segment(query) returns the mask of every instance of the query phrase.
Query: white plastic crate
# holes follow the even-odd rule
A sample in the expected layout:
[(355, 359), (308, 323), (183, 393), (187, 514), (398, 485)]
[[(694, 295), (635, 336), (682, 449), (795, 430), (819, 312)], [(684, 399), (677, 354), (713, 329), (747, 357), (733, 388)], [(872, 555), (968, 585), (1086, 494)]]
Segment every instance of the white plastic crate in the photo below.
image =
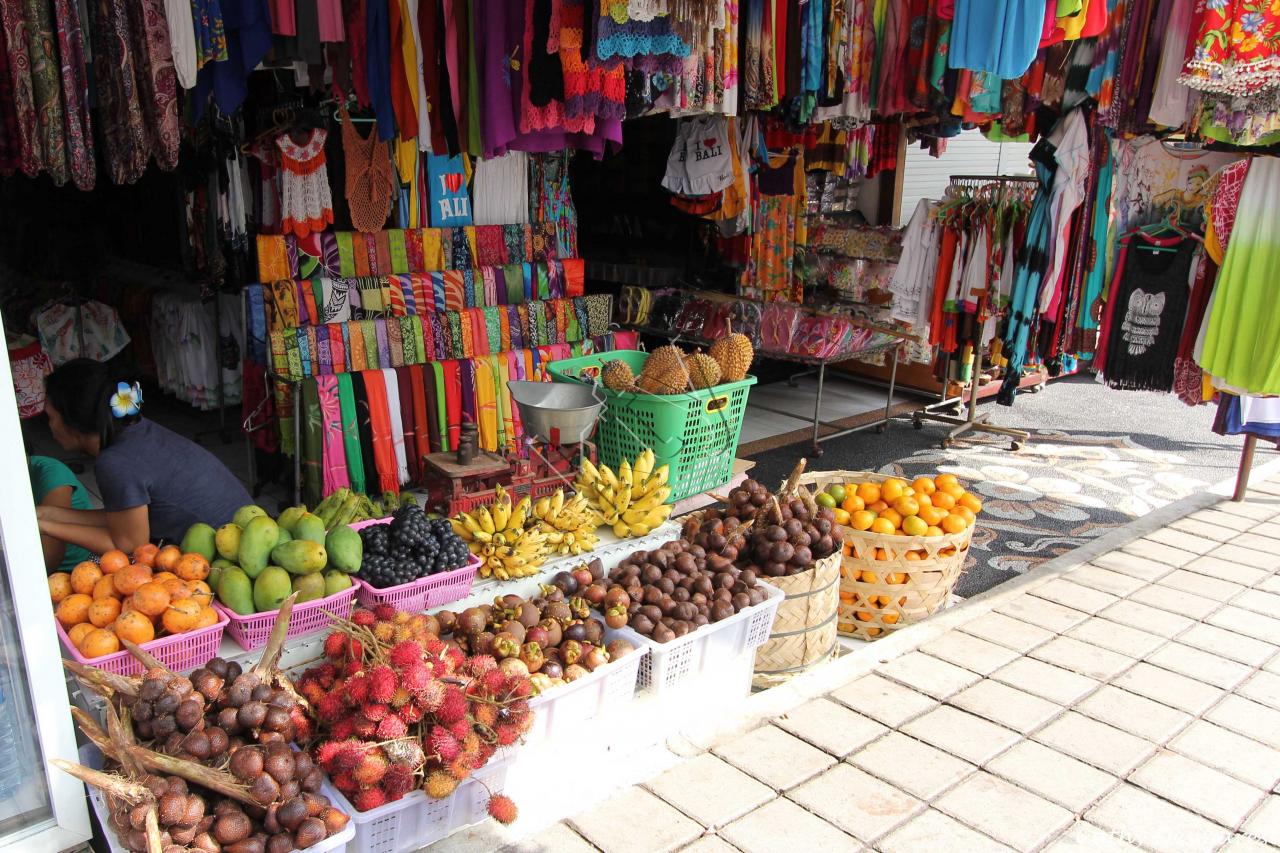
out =
[(450, 799), (453, 801), (453, 809), (448, 832), (452, 832), (467, 826), (489, 819), (487, 808), (489, 796), (503, 793), (510, 765), (515, 759), (515, 752), (508, 750), (501, 750), (489, 762), (461, 784)]
[(532, 727), (526, 736), (527, 742), (559, 735), (631, 701), (636, 689), (642, 659), (648, 654), (647, 646), (628, 636), (624, 638), (636, 645), (635, 651), (618, 661), (614, 661), (582, 678), (567, 684), (553, 688), (531, 700), (530, 706), (535, 718)]
[(639, 648), (647, 648), (649, 653), (640, 660), (638, 683), (640, 688), (660, 692), (677, 687), (712, 668), (722, 666), (763, 644), (769, 637), (778, 606), (786, 594), (764, 582), (760, 582), (768, 597), (760, 604), (746, 608), (726, 619), (705, 626), (667, 643), (658, 643), (627, 628), (620, 629), (615, 633), (632, 641)]
[[(128, 849), (121, 844), (109, 822), (109, 812), (105, 794), (95, 787), (86, 785), (91, 803), (110, 853), (129, 853)], [(342, 831), (307, 849), (301, 853), (348, 853), (350, 843), (356, 835), (354, 819)], [(80, 764), (93, 769), (102, 769), (102, 754), (91, 744), (87, 744), (79, 750)], [(326, 783), (321, 790), (336, 807), (345, 809), (339, 794)]]
[(340, 791), (335, 792), (340, 807), (351, 815), (350, 827), (355, 827), (350, 849), (354, 853), (406, 853), (437, 841), (451, 831), (452, 815), (456, 795), (440, 800), (430, 799), (422, 790), (414, 790), (401, 799), (366, 812), (359, 812)]

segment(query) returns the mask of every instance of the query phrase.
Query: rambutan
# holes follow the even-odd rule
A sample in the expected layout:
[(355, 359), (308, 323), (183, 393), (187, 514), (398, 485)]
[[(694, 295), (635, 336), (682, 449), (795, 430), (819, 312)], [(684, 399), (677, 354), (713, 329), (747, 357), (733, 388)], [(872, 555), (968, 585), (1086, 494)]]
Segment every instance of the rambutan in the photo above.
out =
[(374, 787), (359, 791), (352, 800), (352, 802), (356, 809), (363, 812), (372, 810), (387, 803), (386, 793), (379, 787)]
[(495, 668), (487, 671), (479, 678), (478, 682), (485, 693), (492, 697), (496, 697), (501, 695), (508, 679), (503, 671)]
[(325, 656), (331, 659), (338, 660), (342, 659), (346, 653), (348, 647), (347, 636), (344, 634), (336, 631), (329, 634), (325, 639), (323, 647)]
[(414, 634), (408, 625), (398, 624), (393, 626), (392, 638), (394, 642), (399, 643), (407, 641), (411, 639)]
[(378, 620), (373, 611), (363, 608), (356, 608), (352, 614), (351, 621), (358, 625), (366, 627), (371, 626)]
[(474, 703), (472, 706), (472, 715), (477, 723), (491, 728), (497, 723), (499, 714), (497, 706), (487, 703)]
[(390, 622), (380, 622), (375, 623), (372, 630), (375, 638), (380, 642), (384, 644), (388, 644), (394, 642), (395, 628)]
[(417, 703), (421, 708), (430, 713), (437, 711), (445, 699), (445, 685), (439, 681), (433, 679), (427, 683), (417, 695)]
[(353, 778), (363, 786), (370, 786), (377, 785), (382, 779), (390, 765), (381, 750), (371, 749), (365, 753), (360, 763), (352, 772)]
[(369, 719), (358, 713), (353, 716), (356, 734), (362, 738), (370, 738), (374, 737), (377, 729), (377, 723)]
[(403, 641), (393, 646), (389, 653), (389, 659), (392, 666), (403, 669), (421, 661), (423, 652), (421, 646), (411, 641)]
[(425, 689), (433, 680), (430, 668), (418, 659), (402, 667), (400, 682), (403, 687), (412, 692), (418, 693)]
[(517, 698), (521, 699), (529, 697), (532, 693), (532, 684), (529, 678), (521, 676), (514, 676), (508, 679), (504, 687), (504, 695), (510, 698)]
[(348, 656), (354, 661), (363, 661), (363, 644), (359, 639), (351, 638), (348, 643)]
[(328, 770), (333, 766), (334, 758), (337, 753), (342, 747), (342, 743), (338, 741), (330, 740), (321, 743), (315, 749), (313, 755), (316, 762), (320, 764), (323, 769)]
[(331, 781), (335, 787), (344, 794), (350, 796), (359, 790), (360, 786), (354, 779), (349, 771), (344, 771), (331, 774)]
[(327, 661), (309, 671), (315, 672), (318, 680), (323, 684), (331, 684), (333, 679), (337, 676), (337, 667), (332, 663)]
[(460, 757), (447, 764), (445, 768), (449, 776), (458, 781), (462, 781), (469, 777), (473, 770), (471, 763), (464, 757)]
[(302, 714), (299, 719), (293, 721), (294, 729), (294, 742), (299, 743), (305, 743), (311, 740), (314, 735), (314, 728), (309, 718)]
[(386, 703), (390, 701), (394, 695), (397, 684), (394, 671), (388, 666), (379, 664), (369, 672), (369, 698), (374, 701)]
[(413, 771), (406, 767), (399, 765), (391, 765), (387, 770), (381, 781), (382, 787), (386, 794), (388, 801), (394, 801), (401, 798), (413, 788), (414, 780)]
[(310, 681), (299, 686), (299, 692), (314, 706), (318, 704), (329, 693), (316, 681)]
[(496, 726), (494, 729), (498, 744), (502, 746), (508, 746), (513, 744), (519, 739), (520, 733), (518, 728), (508, 723), (504, 723)]
[(437, 637), (433, 637), (426, 642), (425, 647), (426, 652), (433, 658), (438, 658), (442, 656), (446, 648), (446, 644)]
[(366, 718), (377, 723), (387, 716), (390, 711), (387, 705), (379, 703), (366, 703), (361, 709), (361, 713)]
[(477, 677), (484, 675), (487, 672), (497, 668), (497, 663), (495, 658), (490, 655), (476, 655), (469, 658), (465, 661), (464, 670), (467, 674)]
[(379, 621), (391, 621), (396, 617), (397, 610), (392, 604), (383, 602), (376, 605), (373, 611), (374, 617)]
[(461, 750), (458, 740), (444, 727), (437, 725), (432, 728), (426, 742), (427, 749), (438, 758), (441, 762), (446, 763), (455, 759)]
[(461, 689), (454, 685), (447, 685), (445, 692), (445, 696), (440, 706), (435, 713), (439, 720), (446, 725), (462, 720), (466, 716), (468, 704), (467, 700)]
[(348, 716), (337, 720), (329, 726), (329, 734), (336, 740), (344, 740), (353, 737), (355, 733), (355, 722), (353, 717)]
[(471, 757), (473, 762), (473, 766), (475, 766), (474, 758), (479, 754), (480, 747), (482, 742), (478, 734), (473, 730), (462, 740), (461, 745), (462, 754)]
[(318, 718), (323, 722), (331, 722), (339, 718), (345, 711), (345, 703), (342, 696), (337, 692), (322, 693), (321, 698), (314, 704)]
[(449, 725), (448, 728), (451, 734), (460, 741), (466, 738), (472, 731), (472, 726), (470, 721), (465, 718)]
[(396, 710), (397, 715), (408, 725), (418, 722), (424, 717), (424, 713), (420, 706), (413, 703), (407, 703)]
[(332, 757), (333, 766), (340, 771), (345, 770), (349, 771), (353, 770), (361, 763), (368, 748), (366, 744), (354, 739), (341, 742)]
[(516, 804), (507, 796), (497, 793), (489, 798), (487, 809), (489, 815), (502, 824), (508, 825), (514, 822), (518, 816), (518, 810)]
[(462, 666), (467, 657), (457, 645), (451, 645), (446, 648), (445, 657), (448, 664), (450, 671), (456, 671)]
[(399, 686), (395, 691), (389, 704), (395, 709), (399, 710), (408, 704), (413, 699), (413, 694), (403, 686)]
[(404, 737), (407, 732), (407, 726), (403, 720), (397, 715), (392, 714), (387, 716), (378, 724), (376, 733), (379, 738), (386, 740)]
[(348, 703), (354, 706), (360, 706), (366, 703), (370, 697), (370, 686), (368, 676), (362, 673), (346, 678), (344, 689)]
[(383, 744), (383, 750), (390, 760), (396, 765), (400, 765), (411, 771), (415, 771), (424, 763), (426, 759), (422, 744), (418, 739), (400, 739), (395, 741), (391, 741)]
[(438, 771), (428, 774), (424, 787), (425, 793), (433, 799), (442, 799), (451, 795), (457, 787), (459, 779), (449, 773)]

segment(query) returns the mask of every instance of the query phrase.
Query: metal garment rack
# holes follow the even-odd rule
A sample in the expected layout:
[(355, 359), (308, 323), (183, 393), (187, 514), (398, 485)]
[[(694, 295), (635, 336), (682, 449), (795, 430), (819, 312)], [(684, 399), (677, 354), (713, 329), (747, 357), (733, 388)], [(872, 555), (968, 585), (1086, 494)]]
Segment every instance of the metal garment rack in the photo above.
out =
[[(812, 423), (812, 455), (819, 458), (825, 452), (819, 443), (874, 427), (881, 434), (889, 427), (896, 383), (896, 375), (901, 347), (908, 337), (886, 329), (886, 333), (895, 335), (898, 340), (878, 343), (874, 346), (840, 353), (830, 358), (825, 358), (767, 351), (757, 352), (758, 356), (767, 359), (802, 364), (813, 368), (818, 380)], [(892, 359), (883, 418), (857, 427), (845, 428), (834, 422), (821, 420), (821, 407), (828, 364), (843, 362), (852, 358), (882, 353), (891, 351)], [(671, 343), (688, 342), (709, 347), (711, 340), (670, 330), (633, 324), (629, 327), (641, 333), (667, 338)], [(796, 413), (748, 401), (758, 409), (795, 418)], [(788, 383), (795, 388), (795, 380), (801, 373), (788, 378)], [(823, 427), (837, 431), (824, 435), (819, 435)]]
[[(949, 356), (942, 380), (941, 400), (912, 413), (913, 424), (917, 429), (922, 428), (924, 419), (954, 426), (939, 444), (944, 450), (966, 433), (977, 431), (1011, 437), (1010, 450), (1019, 451), (1031, 435), (1028, 431), (1007, 427), (1003, 427), (990, 423), (990, 413), (977, 414), (979, 379), (982, 367), (982, 357), (977, 347), (971, 347), (971, 354), (967, 363), (970, 383), (967, 410), (963, 416), (944, 414), (934, 409), (953, 406), (956, 400), (964, 397), (947, 399), (946, 391), (951, 360)], [(983, 185), (1013, 183), (1039, 183), (1035, 176), (1001, 176), (955, 175), (950, 178), (952, 186), (970, 183)]]

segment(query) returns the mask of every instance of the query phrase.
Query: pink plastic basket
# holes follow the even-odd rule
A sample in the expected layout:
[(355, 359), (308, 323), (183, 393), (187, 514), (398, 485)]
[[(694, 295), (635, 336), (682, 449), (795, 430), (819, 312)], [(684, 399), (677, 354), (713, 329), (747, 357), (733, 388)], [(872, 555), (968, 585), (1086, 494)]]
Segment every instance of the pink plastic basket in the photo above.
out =
[[(297, 604), (293, 608), (286, 637), (293, 638), (326, 629), (332, 622), (330, 614), (343, 618), (349, 617), (356, 596), (363, 585), (357, 578), (352, 578), (352, 586), (330, 596)], [(240, 646), (248, 652), (266, 646), (278, 614), (274, 611), (241, 616), (215, 601), (214, 605), (228, 621), (227, 631)]]
[[(172, 671), (180, 673), (188, 672), (202, 665), (217, 654), (228, 620), (226, 613), (215, 607), (219, 616), (219, 621), (211, 626), (193, 631), (169, 636), (143, 643), (140, 647), (151, 654)], [(107, 672), (126, 676), (140, 674), (144, 671), (143, 665), (126, 650), (95, 658), (86, 658), (76, 649), (60, 623), (55, 622), (64, 650), (77, 662), (93, 666)]]
[(472, 555), (468, 563), (459, 568), (429, 576), (402, 585), (378, 589), (366, 583), (362, 584), (357, 596), (361, 604), (370, 607), (387, 602), (403, 612), (419, 612), (461, 600), (469, 595), (478, 570), (482, 563), (478, 556)]

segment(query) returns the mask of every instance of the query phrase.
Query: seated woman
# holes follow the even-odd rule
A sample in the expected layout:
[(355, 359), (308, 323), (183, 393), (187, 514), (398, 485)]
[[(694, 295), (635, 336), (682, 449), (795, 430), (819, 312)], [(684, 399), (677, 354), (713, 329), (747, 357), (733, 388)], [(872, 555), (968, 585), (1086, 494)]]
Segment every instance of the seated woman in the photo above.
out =
[(74, 359), (58, 368), (46, 378), (46, 411), (54, 438), (65, 450), (82, 452), (93, 458), (96, 477), (104, 505), (102, 510), (37, 506), (40, 533), (99, 554), (114, 548), (129, 553), (151, 540), (178, 541), (192, 523), (203, 522), (216, 526), (229, 522), (238, 508), (253, 502), (242, 484), (217, 458), (200, 446), (141, 416), (142, 394), (138, 385), (116, 381), (106, 365), (87, 359)]
[[(28, 469), (34, 500), (37, 506), (84, 510), (93, 508), (87, 491), (67, 465), (55, 458), (37, 455), (28, 457)], [(90, 558), (90, 552), (77, 545), (72, 545), (47, 535), (41, 537), (47, 572), (70, 572), (78, 563)]]

